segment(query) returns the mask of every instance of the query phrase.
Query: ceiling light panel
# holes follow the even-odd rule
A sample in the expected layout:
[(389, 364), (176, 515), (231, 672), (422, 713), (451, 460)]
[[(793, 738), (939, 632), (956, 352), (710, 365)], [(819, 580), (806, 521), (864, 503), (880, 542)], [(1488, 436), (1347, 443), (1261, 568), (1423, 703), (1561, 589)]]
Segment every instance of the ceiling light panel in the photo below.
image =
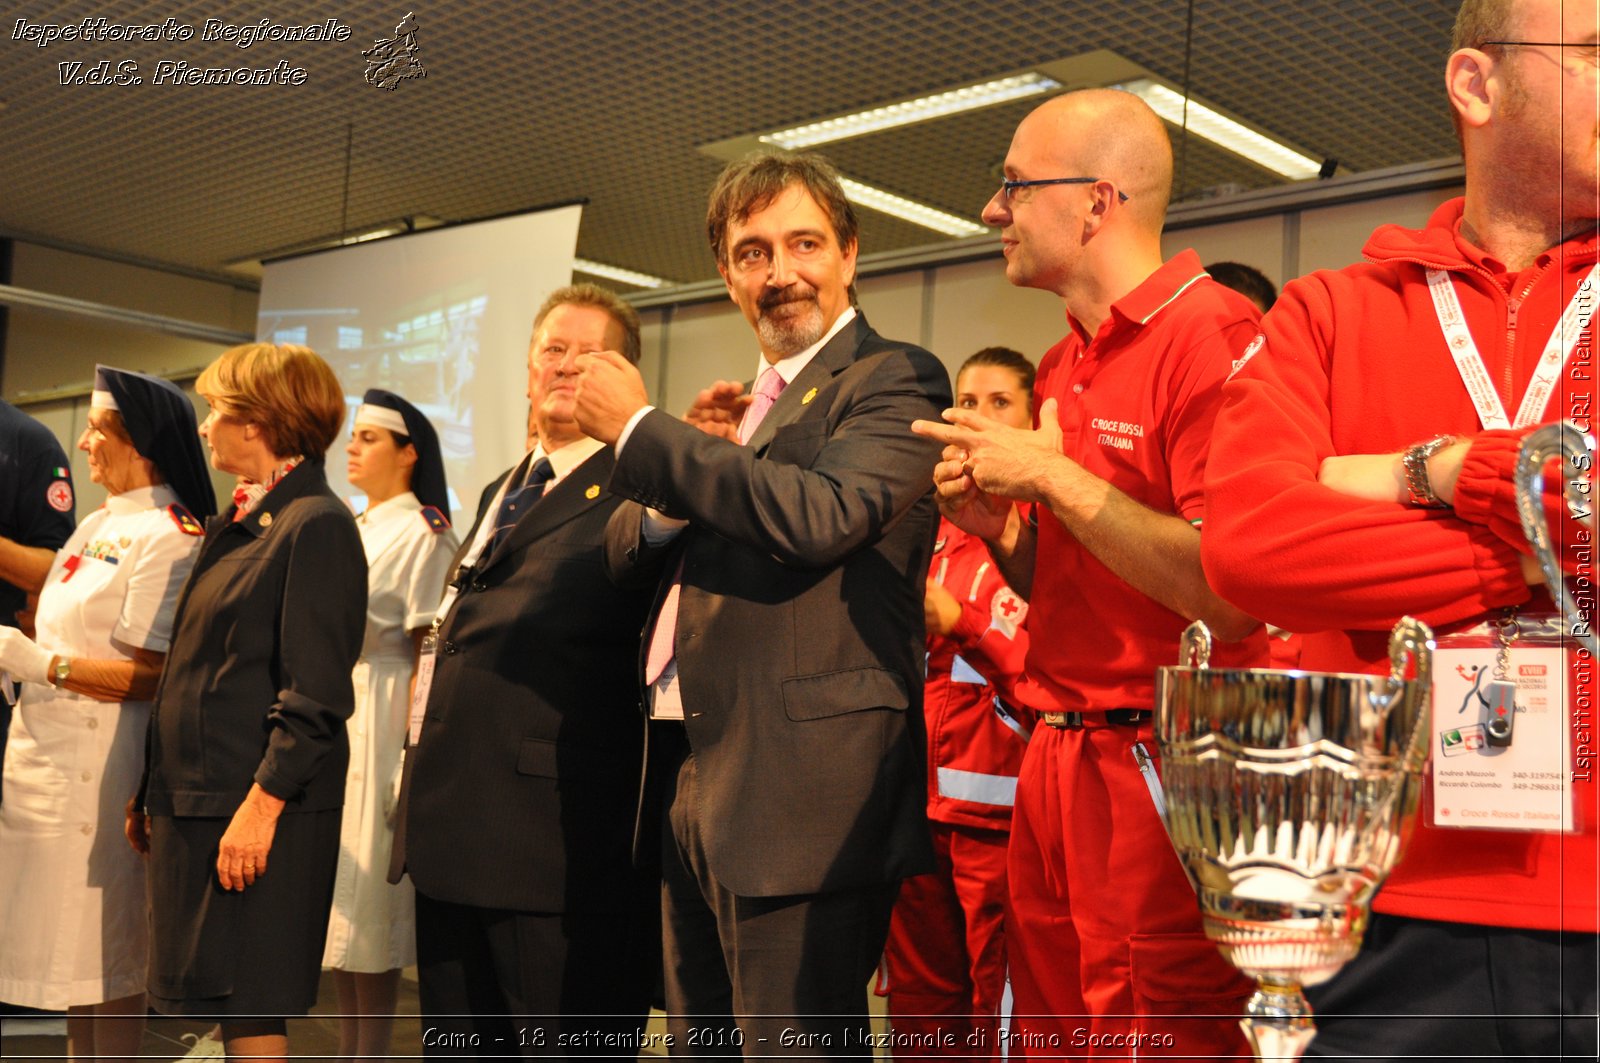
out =
[(1183, 94), (1152, 79), (1140, 79), (1111, 86), (1137, 96), (1146, 102), (1159, 116), (1270, 170), (1290, 179), (1316, 178), (1320, 169), (1319, 162), (1222, 114), (1191, 97), (1187, 100), (1187, 114)]
[(960, 217), (862, 183), (849, 178), (841, 178), (841, 183), (848, 198), (854, 203), (913, 223), (953, 237), (964, 237), (980, 235), (988, 231), (985, 227)]
[(619, 267), (580, 258), (574, 260), (573, 267), (575, 271), (633, 286), (647, 288), (659, 288), (671, 286), (674, 282), (666, 279)]
[(1039, 73), (1031, 72), (976, 84), (760, 135), (760, 141), (790, 150), (798, 150), (822, 144), (1051, 92), (1061, 87), (1059, 83)]

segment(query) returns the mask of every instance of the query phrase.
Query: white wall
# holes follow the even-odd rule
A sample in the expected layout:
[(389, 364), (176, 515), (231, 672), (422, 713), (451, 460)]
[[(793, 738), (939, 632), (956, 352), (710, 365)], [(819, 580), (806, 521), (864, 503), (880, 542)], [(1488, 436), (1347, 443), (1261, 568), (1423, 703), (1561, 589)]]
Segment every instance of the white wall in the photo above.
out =
[[(13, 306), (9, 312), (1, 392), (13, 400), (22, 393), (91, 384), (95, 365), (101, 362), (135, 370), (171, 376), (203, 367), (223, 349), (224, 345), (168, 336), (152, 331)], [(13, 244), (12, 286), (254, 334), (257, 293), (231, 285), (19, 242)]]
[(1285, 258), (1294, 258), (1292, 243), (1288, 234), (1294, 215), (1272, 215), (1166, 232), (1162, 241), (1163, 255), (1170, 257), (1183, 248), (1193, 248), (1204, 263), (1233, 261), (1256, 267), (1280, 288), (1284, 282), (1302, 272), (1297, 261), (1286, 263)]
[(1407, 193), (1375, 200), (1353, 202), (1305, 212), (1300, 216), (1299, 237), (1299, 276), (1317, 269), (1336, 268), (1361, 260), (1361, 249), (1370, 233), (1383, 223), (1396, 223), (1411, 227), (1421, 227), (1439, 204), (1461, 193), (1459, 188)]
[[(84, 427), (95, 365), (102, 363), (168, 377), (182, 385), (203, 418), (206, 406), (193, 394), (193, 375), (225, 348), (220, 344), (174, 337), (147, 330), (24, 308), (8, 308), (4, 370), (0, 378), (5, 397), (51, 428), (69, 454), (80, 519), (104, 502), (104, 490), (90, 482), (84, 454), (75, 447)], [(20, 242), (13, 243), (12, 286), (249, 333), (254, 331), (256, 293), (232, 285)], [(42, 402), (28, 400), (28, 394), (67, 388), (78, 393)], [(226, 500), (233, 478), (212, 474), (221, 499)]]
[(1065, 310), (1057, 297), (1041, 291), (1017, 288), (1005, 281), (1003, 261), (997, 254), (993, 259), (941, 268), (936, 275), (934, 285), (933, 328), (928, 345), (954, 373), (967, 356), (982, 348), (998, 345), (1014, 348), (1035, 361), (1066, 333)]

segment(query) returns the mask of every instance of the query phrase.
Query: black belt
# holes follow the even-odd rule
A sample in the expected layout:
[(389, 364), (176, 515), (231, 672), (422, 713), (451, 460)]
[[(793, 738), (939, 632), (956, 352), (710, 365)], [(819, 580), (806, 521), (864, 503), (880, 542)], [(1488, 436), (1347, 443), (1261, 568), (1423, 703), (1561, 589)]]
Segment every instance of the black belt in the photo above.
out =
[(1102, 712), (1043, 712), (1039, 714), (1042, 722), (1051, 727), (1058, 729), (1083, 729), (1086, 717), (1090, 720), (1102, 719), (1109, 724), (1136, 726), (1150, 720), (1153, 716), (1152, 710), (1130, 709), (1109, 709)]

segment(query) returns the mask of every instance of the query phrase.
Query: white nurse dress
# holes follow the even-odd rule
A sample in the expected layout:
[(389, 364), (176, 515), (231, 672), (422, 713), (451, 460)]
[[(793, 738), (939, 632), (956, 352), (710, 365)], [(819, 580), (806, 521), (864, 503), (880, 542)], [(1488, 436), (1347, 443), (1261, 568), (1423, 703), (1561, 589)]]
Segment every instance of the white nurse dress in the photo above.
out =
[[(52, 1010), (119, 999), (144, 990), (148, 942), (144, 865), (124, 836), (125, 810), (141, 779), (149, 701), (106, 703), (49, 685), (21, 684), (4, 756), (4, 801), (0, 808), (0, 1001)], [(83, 521), (53, 561), (35, 614), (38, 645), (61, 656), (95, 659), (131, 658), (136, 649), (167, 652), (177, 598), (202, 541), (192, 517), (186, 523), (166, 508), (178, 499), (168, 487), (156, 486), (115, 495)]]
[(394, 833), (393, 816), (406, 731), (410, 681), (416, 649), (408, 632), (431, 625), (458, 541), (448, 526), (436, 531), (414, 494), (408, 492), (371, 507), (358, 521), (369, 569), (368, 617), (362, 655), (353, 672), (356, 707), (347, 725), (350, 747), (339, 861), (323, 967), (373, 974), (415, 963), (414, 893), (409, 878), (391, 886), (386, 879)]

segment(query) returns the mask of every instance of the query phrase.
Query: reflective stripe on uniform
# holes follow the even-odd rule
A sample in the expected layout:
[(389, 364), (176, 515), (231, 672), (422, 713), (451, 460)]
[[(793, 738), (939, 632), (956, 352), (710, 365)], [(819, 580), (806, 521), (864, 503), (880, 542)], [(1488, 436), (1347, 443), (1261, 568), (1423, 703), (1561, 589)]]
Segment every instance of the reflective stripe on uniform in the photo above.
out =
[(955, 655), (952, 660), (950, 672), (951, 682), (977, 685), (981, 686), (987, 684), (988, 680), (959, 655)]
[(999, 806), (1014, 806), (1017, 780), (1014, 776), (996, 775), (959, 770), (940, 766), (936, 772), (940, 796)]

